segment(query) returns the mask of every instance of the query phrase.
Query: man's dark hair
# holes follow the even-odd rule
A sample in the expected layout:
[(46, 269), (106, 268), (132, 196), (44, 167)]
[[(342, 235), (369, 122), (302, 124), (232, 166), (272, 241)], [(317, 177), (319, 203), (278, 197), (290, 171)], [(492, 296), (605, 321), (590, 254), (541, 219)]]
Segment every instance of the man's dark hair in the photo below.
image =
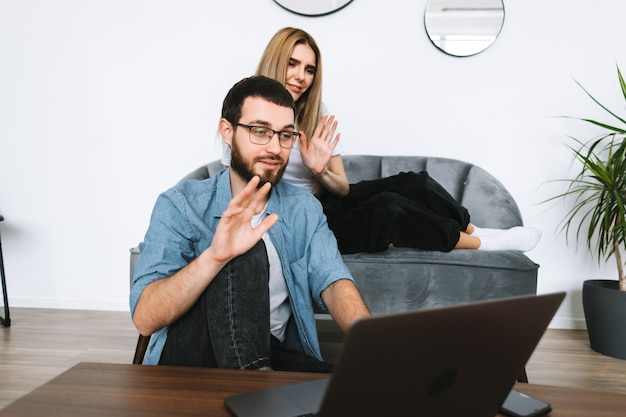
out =
[(281, 83), (273, 79), (263, 76), (253, 76), (245, 78), (238, 82), (230, 89), (223, 102), (221, 117), (234, 124), (238, 123), (241, 117), (242, 106), (245, 99), (249, 97), (258, 97), (280, 106), (291, 108), (295, 112), (295, 104), (292, 96)]

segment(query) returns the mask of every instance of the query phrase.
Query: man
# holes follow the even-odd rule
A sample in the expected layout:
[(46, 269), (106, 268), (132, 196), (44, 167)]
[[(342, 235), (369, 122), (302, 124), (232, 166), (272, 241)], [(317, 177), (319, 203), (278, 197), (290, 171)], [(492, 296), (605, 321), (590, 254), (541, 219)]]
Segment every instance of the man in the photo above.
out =
[(322, 361), (314, 320), (313, 303), (328, 310), (341, 329), (347, 330), (355, 321), (370, 315), (338, 250), (334, 236), (328, 228), (320, 204), (311, 193), (280, 181), (288, 160), (293, 142), (300, 136), (295, 130), (295, 105), (289, 92), (278, 82), (265, 77), (249, 77), (234, 85), (224, 100), (219, 128), (223, 141), (232, 148), (231, 167), (204, 181), (187, 181), (163, 193), (157, 200), (144, 241), (140, 246), (141, 253), (129, 298), (133, 320), (140, 334), (153, 335), (144, 363), (253, 369), (265, 369), (330, 372), (330, 366)]

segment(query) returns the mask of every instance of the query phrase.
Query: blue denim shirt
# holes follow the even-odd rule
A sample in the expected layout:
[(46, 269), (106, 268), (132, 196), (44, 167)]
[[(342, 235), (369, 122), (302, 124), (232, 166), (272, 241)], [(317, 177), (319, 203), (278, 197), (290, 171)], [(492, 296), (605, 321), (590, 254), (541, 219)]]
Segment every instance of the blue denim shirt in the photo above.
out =
[[(338, 250), (335, 237), (328, 226), (319, 201), (310, 192), (280, 181), (272, 190), (265, 214), (276, 213), (280, 219), (268, 232), (279, 256), (288, 289), (293, 317), (300, 339), (300, 346), (291, 346), (303, 350), (310, 355), (322, 360), (315, 323), (313, 303), (326, 310), (321, 297), (321, 292), (338, 279), (353, 279)], [(217, 225), (232, 198), (229, 175), (231, 170), (227, 169), (220, 172), (213, 178), (201, 181), (195, 180), (186, 181), (161, 194), (157, 199), (144, 240), (139, 247), (141, 254), (136, 268), (130, 295), (130, 308), (133, 315), (139, 298), (144, 288), (154, 281), (171, 276), (198, 256), (210, 245)], [(167, 336), (167, 326), (153, 334), (143, 364), (158, 364)]]

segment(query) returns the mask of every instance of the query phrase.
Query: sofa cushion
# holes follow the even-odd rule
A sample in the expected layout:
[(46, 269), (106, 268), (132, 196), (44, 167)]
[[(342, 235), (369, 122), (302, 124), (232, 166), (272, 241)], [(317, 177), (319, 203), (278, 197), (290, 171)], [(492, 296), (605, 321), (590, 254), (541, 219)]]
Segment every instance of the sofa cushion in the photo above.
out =
[(366, 253), (343, 255), (344, 261), (354, 276), (358, 287), (373, 314), (385, 314), (434, 307), (438, 307), (476, 301), (536, 293), (537, 265), (521, 252), (509, 251), (481, 251), (462, 249), (456, 249), (448, 253), (431, 251), (417, 251), (413, 249), (391, 247), (384, 252), (372, 254)]

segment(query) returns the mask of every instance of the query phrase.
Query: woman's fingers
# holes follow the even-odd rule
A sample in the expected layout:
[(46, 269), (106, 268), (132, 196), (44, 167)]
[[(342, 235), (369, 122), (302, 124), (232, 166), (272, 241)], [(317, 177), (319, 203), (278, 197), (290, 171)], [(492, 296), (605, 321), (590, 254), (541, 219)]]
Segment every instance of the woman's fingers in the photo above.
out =
[(329, 116), (323, 116), (318, 123), (314, 133), (314, 139), (319, 138), (326, 142), (330, 142), (336, 130), (338, 123), (335, 119), (335, 115)]

